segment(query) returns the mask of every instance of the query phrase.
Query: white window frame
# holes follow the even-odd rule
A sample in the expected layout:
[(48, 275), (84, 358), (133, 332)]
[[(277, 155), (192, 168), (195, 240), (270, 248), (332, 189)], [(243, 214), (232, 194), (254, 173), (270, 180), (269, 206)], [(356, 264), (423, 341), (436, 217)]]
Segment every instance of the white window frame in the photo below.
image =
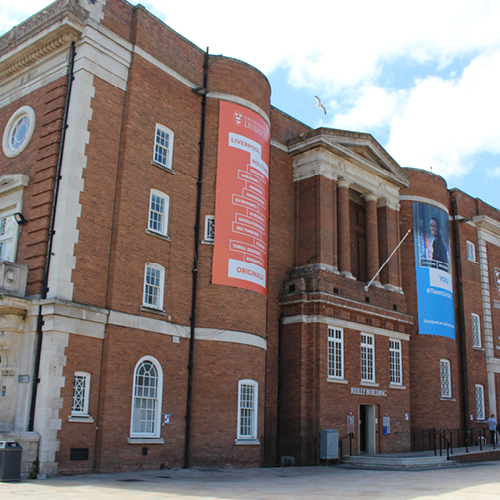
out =
[(467, 260), (471, 261), (472, 262), (476, 262), (475, 244), (472, 242), (467, 240), (466, 242), (467, 254)]
[(475, 348), (480, 348), (482, 347), (481, 338), (481, 327), (480, 316), (474, 313), (471, 313), (472, 335), (472, 346)]
[[(248, 379), (238, 380), (238, 405), (237, 428), (237, 442), (252, 441), (257, 441), (258, 429), (258, 383), (254, 380)], [(252, 404), (250, 407), (248, 402), (244, 397), (243, 389), (247, 389), (251, 387), (252, 397)], [(251, 423), (245, 423), (244, 418), (249, 418)]]
[[(74, 416), (85, 417), (89, 417), (89, 403), (90, 389), (91, 373), (80, 371), (76, 371), (74, 374), (73, 384), (72, 407), (71, 415)], [(83, 388), (81, 383), (81, 382), (83, 382)]]
[[(155, 263), (146, 263), (145, 268), (143, 296), (143, 306), (149, 308), (163, 310), (164, 283), (165, 279), (165, 268), (159, 264)], [(153, 278), (158, 279), (158, 283), (151, 283), (151, 277), (153, 273), (148, 273), (148, 269), (154, 272)], [(153, 301), (149, 300), (149, 297), (157, 297), (156, 305)], [(156, 294), (151, 292), (156, 290)]]
[(480, 384), (476, 384), (475, 387), (476, 410), (476, 421), (485, 421), (486, 419), (484, 399), (484, 387)]
[(449, 399), (452, 397), (451, 384), (451, 370), (450, 361), (445, 359), (440, 359), (440, 376), (441, 394), (441, 398)]
[(20, 228), (13, 218), (14, 213), (22, 213), (23, 203), (23, 195), (25, 187), (27, 187), (29, 180), (29, 176), (20, 174), (15, 175), (6, 175), (0, 177), (0, 220), (7, 218), (12, 225), (11, 232), (0, 236), (0, 240), (11, 242), (10, 249), (7, 255), (3, 255), (0, 249), (0, 260), (4, 260), (12, 262), (16, 262), (18, 243)]
[[(153, 154), (153, 161), (155, 165), (158, 165), (165, 169), (172, 170), (173, 147), (174, 143), (174, 132), (161, 124), (156, 124), (155, 131)], [(168, 137), (168, 145), (166, 146), (162, 143), (166, 134)]]
[(215, 216), (213, 215), (208, 215), (206, 216), (205, 217), (205, 222), (204, 241), (209, 242), (214, 242), (215, 232)]
[[(148, 230), (155, 233), (165, 236), (168, 236), (169, 206), (170, 202), (169, 196), (162, 192), (155, 189), (151, 189), (150, 195), (148, 217)], [(163, 200), (163, 213), (152, 204), (157, 204), (156, 199), (158, 198)], [(160, 224), (162, 228), (154, 227)]]
[[(36, 121), (35, 111), (29, 106), (23, 106), (14, 113), (9, 120), (3, 134), (3, 150), (5, 155), (9, 158), (13, 158), (21, 154), (28, 145), (29, 144), (35, 129)], [(22, 119), (27, 119), (27, 130), (20, 143), (17, 147), (13, 142), (13, 133), (16, 126)]]
[(17, 244), (19, 229), (19, 225), (15, 220), (13, 215), (5, 215), (0, 212), (0, 261), (15, 262), (17, 251)]
[(342, 328), (328, 327), (328, 378), (333, 379), (337, 379), (344, 380), (344, 333)]
[[(132, 392), (131, 420), (130, 431), (130, 437), (159, 438), (161, 431), (161, 415), (163, 387), (163, 373), (161, 365), (157, 359), (148, 355), (141, 358), (137, 363), (134, 370)], [(156, 382), (157, 380), (156, 390), (153, 394), (150, 392), (153, 387), (150, 385), (140, 385), (141, 378), (138, 372), (144, 363), (151, 363), (154, 367), (156, 371)], [(144, 411), (150, 412), (150, 422), (152, 422), (152, 429), (144, 432), (137, 430), (137, 424), (143, 421), (140, 417), (144, 417)], [(146, 404), (152, 408), (136, 408), (136, 405)], [(145, 395), (142, 389), (145, 389), (149, 392)]]
[(397, 385), (403, 385), (402, 370), (402, 345), (401, 340), (393, 339), (389, 339), (390, 363), (390, 384)]
[(375, 355), (374, 336), (370, 334), (361, 333), (361, 382), (375, 382)]

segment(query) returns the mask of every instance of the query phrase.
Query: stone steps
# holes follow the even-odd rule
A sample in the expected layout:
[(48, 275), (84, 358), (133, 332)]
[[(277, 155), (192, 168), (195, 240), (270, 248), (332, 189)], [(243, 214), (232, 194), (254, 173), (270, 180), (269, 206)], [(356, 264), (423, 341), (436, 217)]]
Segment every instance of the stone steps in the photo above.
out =
[(361, 468), (372, 469), (406, 470), (410, 469), (451, 467), (459, 465), (455, 460), (447, 460), (446, 456), (442, 457), (426, 456), (398, 457), (393, 457), (381, 455), (377, 456), (372, 455), (368, 456), (360, 455), (362, 456), (352, 456), (344, 457), (343, 461), (345, 465)]

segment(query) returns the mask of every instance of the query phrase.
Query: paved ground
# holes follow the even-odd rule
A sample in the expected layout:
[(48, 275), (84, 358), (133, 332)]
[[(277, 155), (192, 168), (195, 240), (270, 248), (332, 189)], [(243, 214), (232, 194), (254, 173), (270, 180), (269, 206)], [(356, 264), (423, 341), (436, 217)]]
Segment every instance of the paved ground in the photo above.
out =
[(338, 467), (317, 467), (229, 470), (169, 470), (101, 475), (85, 475), (8, 483), (0, 483), (0, 499), (72, 500), (143, 499), (190, 500), (288, 500), (358, 499), (425, 500), (433, 499), (446, 500), (500, 500), (500, 461), (458, 466), (445, 469), (406, 471), (379, 471), (350, 469)]

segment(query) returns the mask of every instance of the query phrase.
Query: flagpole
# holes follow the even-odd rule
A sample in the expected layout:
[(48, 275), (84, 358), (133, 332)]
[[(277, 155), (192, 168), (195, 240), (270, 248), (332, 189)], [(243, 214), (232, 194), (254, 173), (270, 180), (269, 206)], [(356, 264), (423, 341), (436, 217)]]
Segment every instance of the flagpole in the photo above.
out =
[(381, 271), (401, 245), (406, 238), (409, 234), (410, 234), (411, 230), (410, 228), (405, 235), (387, 259), (378, 270), (377, 272), (370, 281), (366, 287), (365, 285), (365, 291), (367, 291), (370, 286), (375, 279), (379, 274)]

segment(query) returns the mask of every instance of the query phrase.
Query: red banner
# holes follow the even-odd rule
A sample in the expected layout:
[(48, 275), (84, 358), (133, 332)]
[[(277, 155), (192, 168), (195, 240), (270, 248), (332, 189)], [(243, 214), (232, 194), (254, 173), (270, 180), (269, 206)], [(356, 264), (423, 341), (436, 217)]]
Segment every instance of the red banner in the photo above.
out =
[(221, 100), (220, 106), (215, 221), (215, 234), (212, 277), (212, 283), (229, 285), (254, 291), (267, 296), (268, 226), (269, 202), (269, 169), (270, 131), (267, 122), (258, 114), (244, 107)]

